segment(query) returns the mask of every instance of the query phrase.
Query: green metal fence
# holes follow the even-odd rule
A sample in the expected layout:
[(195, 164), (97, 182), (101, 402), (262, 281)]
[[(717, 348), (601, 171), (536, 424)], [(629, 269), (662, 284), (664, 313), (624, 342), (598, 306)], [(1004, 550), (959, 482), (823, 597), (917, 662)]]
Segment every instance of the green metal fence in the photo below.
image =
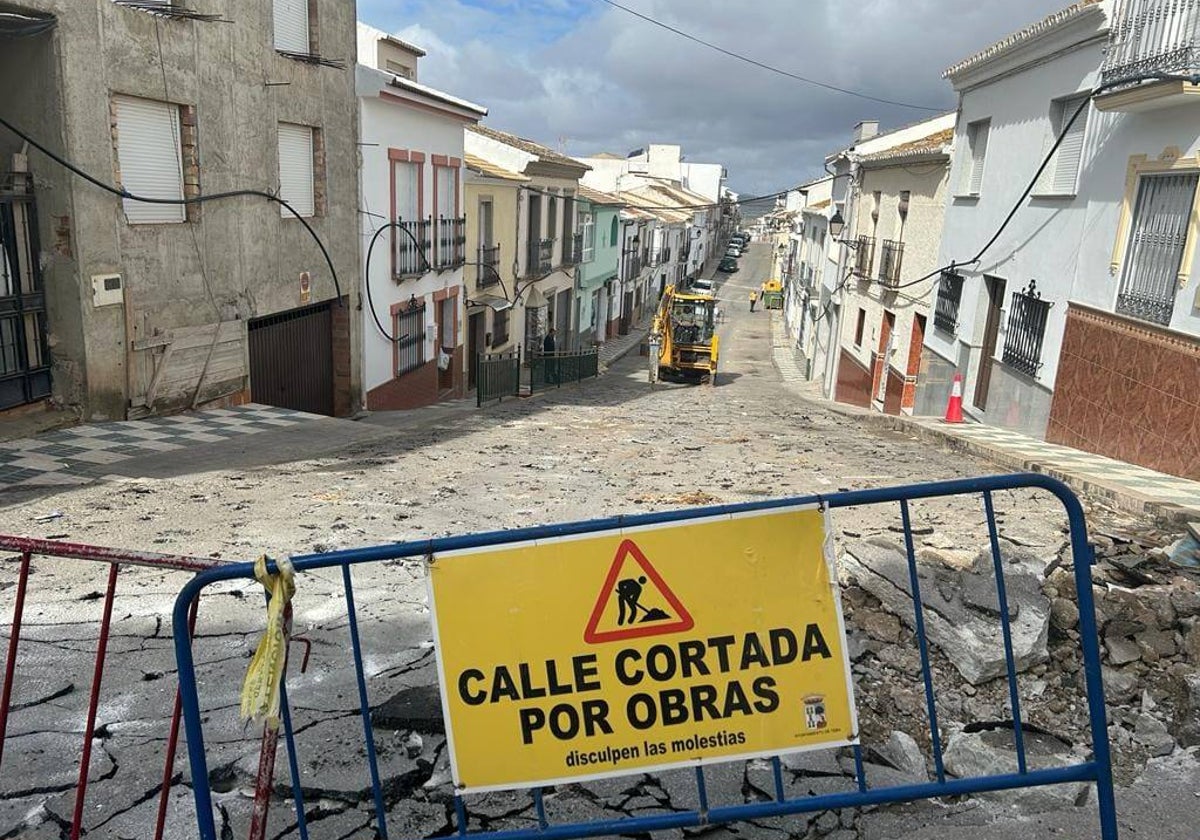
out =
[(480, 353), (476, 361), (477, 368), (476, 375), (477, 406), (482, 406), (485, 402), (518, 396), (520, 388), (520, 352), (514, 352), (494, 354)]
[(530, 358), (530, 393), (581, 381), (586, 378), (599, 376), (598, 349), (585, 350), (587, 351), (563, 352), (535, 355)]

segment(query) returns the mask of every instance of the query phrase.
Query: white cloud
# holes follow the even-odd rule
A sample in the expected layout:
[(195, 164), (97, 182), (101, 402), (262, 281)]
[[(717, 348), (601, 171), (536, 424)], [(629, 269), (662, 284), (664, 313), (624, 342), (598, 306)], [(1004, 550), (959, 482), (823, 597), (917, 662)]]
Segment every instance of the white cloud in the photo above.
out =
[[(490, 0), (485, 4), (455, 0), (359, 0), (359, 16), (374, 25), (394, 29), (429, 51), (421, 66), (421, 80), (488, 106), (490, 124), (554, 146), (565, 136), (571, 153), (584, 154), (604, 149), (620, 153), (649, 142), (681, 142), (690, 160), (722, 162), (729, 168), (732, 188), (747, 194), (760, 194), (796, 183), (819, 171), (823, 154), (845, 145), (853, 125), (861, 119), (880, 119), (885, 128), (922, 118), (932, 113), (863, 100), (797, 82), (732, 59), (592, 0)], [(1066, 0), (1007, 0), (1003, 3), (977, 4), (953, 0), (866, 0), (854, 6), (839, 0), (767, 0), (736, 4), (723, 0), (621, 0), (632, 8), (727, 48), (788, 71), (888, 99), (949, 109), (954, 106), (954, 95), (940, 73), (945, 67), (1064, 5)]]

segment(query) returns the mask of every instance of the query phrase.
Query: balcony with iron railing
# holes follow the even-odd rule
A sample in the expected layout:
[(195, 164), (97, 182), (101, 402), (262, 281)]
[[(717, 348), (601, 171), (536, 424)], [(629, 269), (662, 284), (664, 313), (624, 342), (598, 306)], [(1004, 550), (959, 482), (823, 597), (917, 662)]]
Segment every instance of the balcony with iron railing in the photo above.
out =
[(875, 239), (861, 234), (856, 240), (854, 255), (854, 273), (863, 278), (869, 278), (874, 259)]
[(904, 246), (902, 242), (884, 239), (882, 245), (878, 277), (880, 283), (886, 287), (893, 288), (898, 287), (900, 282), (901, 268)]
[(545, 276), (553, 271), (553, 239), (530, 239), (528, 244), (526, 266), (526, 277), (532, 277)]
[(432, 266), (437, 269), (448, 269), (462, 266), (466, 261), (466, 217), (453, 218), (439, 217), (433, 221), (435, 249)]
[(583, 260), (583, 233), (573, 235), (564, 241), (563, 252), (563, 264), (567, 266), (572, 266), (580, 264)]
[(393, 229), (394, 273), (397, 277), (418, 275), (430, 270), (431, 224), (430, 220), (396, 220), (397, 227)]
[(480, 288), (485, 288), (496, 285), (500, 282), (499, 268), (500, 258), (500, 244), (494, 245), (483, 245), (478, 248), (477, 267), (477, 278), (476, 285)]
[(642, 266), (642, 262), (639, 253), (633, 250), (629, 250), (624, 253), (623, 265), (622, 280), (626, 282), (636, 279), (640, 273)]
[(1095, 100), (1098, 110), (1140, 110), (1171, 105), (1189, 99), (1192, 86), (1182, 79), (1164, 79), (1163, 76), (1190, 77), (1200, 72), (1200, 0), (1119, 0), (1109, 30), (1108, 47), (1101, 75), (1101, 84), (1108, 88), (1119, 88)]

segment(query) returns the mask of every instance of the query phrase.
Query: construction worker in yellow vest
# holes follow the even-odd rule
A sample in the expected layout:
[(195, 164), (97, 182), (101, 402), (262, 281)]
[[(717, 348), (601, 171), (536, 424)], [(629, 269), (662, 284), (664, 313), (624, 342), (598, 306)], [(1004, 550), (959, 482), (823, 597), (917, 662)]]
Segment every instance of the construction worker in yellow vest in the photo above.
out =
[(750, 311), (754, 313), (757, 299), (757, 295), (756, 291), (752, 289), (749, 293), (749, 301)]

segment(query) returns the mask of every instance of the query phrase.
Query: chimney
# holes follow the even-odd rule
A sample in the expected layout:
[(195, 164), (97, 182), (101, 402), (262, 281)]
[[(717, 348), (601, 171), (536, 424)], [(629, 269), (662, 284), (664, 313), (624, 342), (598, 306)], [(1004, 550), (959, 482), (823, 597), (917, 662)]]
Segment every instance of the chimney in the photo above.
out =
[(860, 122), (855, 126), (854, 135), (854, 143), (857, 144), (863, 141), (871, 138), (879, 134), (879, 124), (878, 120), (865, 120)]

